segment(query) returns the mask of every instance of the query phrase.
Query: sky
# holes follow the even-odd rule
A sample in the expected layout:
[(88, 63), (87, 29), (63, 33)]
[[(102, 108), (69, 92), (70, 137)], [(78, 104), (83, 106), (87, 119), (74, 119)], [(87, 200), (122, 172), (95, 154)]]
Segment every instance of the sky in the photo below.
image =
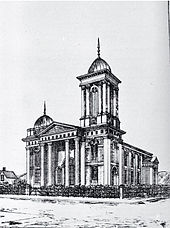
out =
[(20, 140), (26, 136), (26, 129), (33, 127), (34, 123), (43, 113), (43, 103), (46, 99), (47, 109), (47, 114), (56, 121), (79, 125), (81, 104), (79, 83), (75, 76), (87, 73), (88, 69), (93, 61), (97, 56), (97, 38), (100, 37), (101, 51), (101, 57), (107, 61), (115, 75), (122, 81), (119, 87), (119, 112), (121, 124), (121, 129), (127, 132), (123, 138), (125, 142), (149, 151), (159, 158), (159, 170), (170, 170), (170, 90), (168, 36), (167, 2), (141, 2), (137, 1), (131, 2), (75, 2), (0, 2), (0, 149), (0, 168), (5, 167), (9, 170), (14, 170), (18, 175), (24, 173), (26, 169), (26, 161), (25, 144)]

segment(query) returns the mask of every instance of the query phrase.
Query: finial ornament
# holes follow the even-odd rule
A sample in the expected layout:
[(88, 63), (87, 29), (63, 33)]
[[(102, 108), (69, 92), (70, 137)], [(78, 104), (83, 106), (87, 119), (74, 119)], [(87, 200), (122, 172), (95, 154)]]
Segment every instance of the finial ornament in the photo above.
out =
[(98, 40), (97, 50), (98, 54), (98, 58), (100, 58), (100, 41), (98, 37)]
[(46, 115), (46, 102), (44, 100), (44, 115)]

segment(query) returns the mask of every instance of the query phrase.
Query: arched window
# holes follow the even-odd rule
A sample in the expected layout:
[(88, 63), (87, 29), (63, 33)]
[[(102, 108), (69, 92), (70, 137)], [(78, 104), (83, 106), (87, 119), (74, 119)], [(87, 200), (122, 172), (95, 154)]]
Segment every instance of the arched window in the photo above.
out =
[(94, 85), (91, 89), (91, 103), (90, 101), (91, 105), (91, 112), (92, 116), (96, 117), (99, 111), (99, 103), (98, 88), (95, 86)]

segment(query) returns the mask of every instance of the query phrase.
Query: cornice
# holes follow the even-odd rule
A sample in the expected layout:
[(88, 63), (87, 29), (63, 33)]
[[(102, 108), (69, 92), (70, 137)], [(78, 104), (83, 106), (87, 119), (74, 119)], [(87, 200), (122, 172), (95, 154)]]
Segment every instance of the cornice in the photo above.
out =
[(83, 79), (87, 78), (91, 78), (91, 77), (105, 73), (111, 76), (119, 83), (121, 83), (121, 81), (113, 74), (107, 69), (102, 69), (104, 70), (101, 70), (91, 73), (78, 76), (76, 78), (81, 81)]

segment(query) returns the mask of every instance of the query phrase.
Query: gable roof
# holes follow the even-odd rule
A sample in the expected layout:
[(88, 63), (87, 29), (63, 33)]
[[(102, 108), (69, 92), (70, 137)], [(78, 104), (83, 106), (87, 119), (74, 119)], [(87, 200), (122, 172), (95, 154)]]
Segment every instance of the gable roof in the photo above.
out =
[(0, 170), (1, 175), (3, 173), (4, 174), (6, 178), (11, 179), (17, 179), (17, 178), (16, 174), (12, 171), (6, 171)]
[(156, 164), (159, 164), (159, 161), (157, 157), (155, 156), (154, 155), (151, 161), (152, 162)]
[(46, 133), (50, 134), (61, 133), (69, 131), (79, 129), (77, 128), (81, 128), (80, 127), (73, 125), (62, 123), (58, 122), (54, 122), (52, 123), (46, 128), (39, 132), (38, 135), (40, 136), (44, 134), (48, 134)]

